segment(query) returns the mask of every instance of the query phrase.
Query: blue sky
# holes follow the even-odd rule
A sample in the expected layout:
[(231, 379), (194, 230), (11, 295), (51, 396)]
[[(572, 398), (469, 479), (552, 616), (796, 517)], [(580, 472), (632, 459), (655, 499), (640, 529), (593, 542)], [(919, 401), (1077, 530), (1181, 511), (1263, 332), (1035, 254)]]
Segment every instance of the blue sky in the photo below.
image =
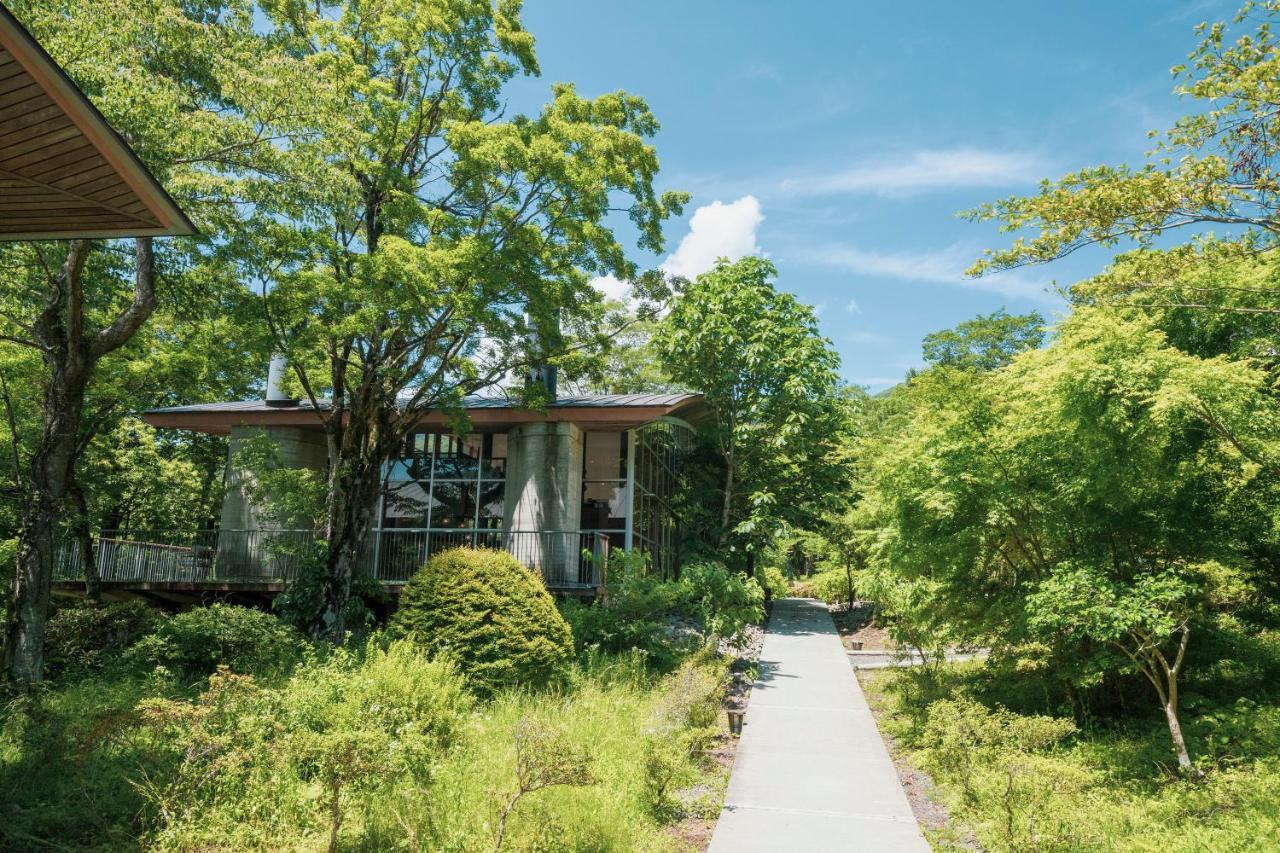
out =
[(1196, 22), (1230, 18), (1237, 3), (1200, 1), (891, 3), (676, 0), (527, 0), (525, 23), (537, 39), (543, 78), (514, 85), (511, 106), (526, 110), (545, 99), (550, 82), (573, 81), (586, 96), (621, 88), (645, 96), (664, 128), (656, 141), (663, 167), (661, 186), (694, 194), (685, 216), (667, 226), (669, 257), (645, 259), (689, 275), (702, 271), (719, 255), (765, 254), (776, 262), (781, 286), (818, 308), (824, 333), (837, 345), (846, 379), (880, 391), (919, 363), (923, 335), (1003, 307), (1012, 312), (1038, 310), (1050, 317), (1064, 305), (1051, 291), (1096, 271), (1108, 256), (1088, 251), (1056, 264), (967, 282), (958, 275), (984, 248), (1007, 241), (990, 226), (967, 223), (955, 214), (984, 201), (1034, 190), (1038, 180), (1086, 165), (1140, 161), (1150, 146), (1146, 131), (1165, 127), (1190, 106), (1173, 96), (1169, 70), (1194, 47)]

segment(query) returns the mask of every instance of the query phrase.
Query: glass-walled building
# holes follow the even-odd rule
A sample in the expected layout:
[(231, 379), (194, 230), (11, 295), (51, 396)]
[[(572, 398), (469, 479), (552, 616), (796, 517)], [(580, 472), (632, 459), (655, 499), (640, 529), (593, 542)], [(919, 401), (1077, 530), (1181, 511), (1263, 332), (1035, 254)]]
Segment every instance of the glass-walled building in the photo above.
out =
[[(670, 578), (678, 571), (679, 531), (671, 506), (681, 461), (692, 440), (692, 426), (703, 407), (698, 394), (558, 396), (542, 411), (524, 410), (503, 399), (473, 398), (466, 402), (471, 434), (454, 436), (443, 413), (425, 412), (396, 459), (386, 466), (384, 488), (373, 513), (373, 528), (366, 544), (368, 568), (378, 578), (393, 585), (405, 582), (432, 553), (454, 546), (503, 547), (557, 588), (579, 589), (600, 583), (599, 567), (607, 548), (637, 549), (648, 554), (654, 571)], [(328, 461), (320, 418), (307, 402), (277, 400), (206, 404), (150, 411), (144, 417), (153, 425), (229, 436), (227, 486), (220, 526), (201, 541), (215, 542), (219, 582), (237, 573), (260, 580), (278, 571), (262, 555), (264, 544), (289, 528), (254, 504), (259, 491), (249, 487), (253, 474), (238, 465), (237, 450), (252, 436), (266, 434), (276, 443), (281, 465), (323, 471)], [(289, 529), (301, 538), (312, 531)]]
[(649, 555), (653, 571), (664, 577), (674, 576), (679, 543), (678, 525), (670, 508), (678, 467), (691, 442), (692, 430), (688, 423), (672, 418), (625, 430), (589, 430), (580, 433), (581, 458), (580, 497), (576, 523), (567, 523), (568, 530), (553, 530), (543, 526), (528, 531), (514, 521), (506, 503), (508, 433), (474, 433), (461, 438), (448, 433), (418, 432), (408, 436), (402, 457), (388, 467), (380, 509), (379, 561), (391, 576), (412, 571), (424, 546), (433, 551), (450, 544), (491, 545), (533, 532), (598, 534), (608, 539), (613, 548), (638, 549)]

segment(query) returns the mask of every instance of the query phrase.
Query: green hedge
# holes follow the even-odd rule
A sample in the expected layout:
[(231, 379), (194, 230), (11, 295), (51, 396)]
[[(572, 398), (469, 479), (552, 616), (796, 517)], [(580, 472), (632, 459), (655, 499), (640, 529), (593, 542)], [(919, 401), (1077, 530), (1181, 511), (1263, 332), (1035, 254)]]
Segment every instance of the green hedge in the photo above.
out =
[(452, 656), (481, 692), (491, 693), (506, 687), (544, 684), (553, 679), (573, 654), (572, 632), (539, 578), (504, 551), (460, 548), (438, 554), (413, 576), (401, 593), (399, 609), (392, 622), (393, 634), (413, 637), (417, 643), (434, 652)]

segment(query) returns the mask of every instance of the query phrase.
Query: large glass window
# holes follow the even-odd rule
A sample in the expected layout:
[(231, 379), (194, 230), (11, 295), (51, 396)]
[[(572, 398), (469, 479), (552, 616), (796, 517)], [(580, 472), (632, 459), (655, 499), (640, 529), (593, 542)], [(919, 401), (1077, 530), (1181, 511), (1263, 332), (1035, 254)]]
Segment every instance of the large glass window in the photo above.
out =
[(650, 424), (635, 431), (635, 472), (633, 506), (633, 547), (649, 553), (654, 571), (664, 578), (674, 575), (679, 546), (677, 522), (670, 508), (678, 468), (691, 445), (692, 431), (681, 423), (661, 421)]
[(627, 511), (627, 468), (628, 434), (624, 432), (587, 432), (584, 436), (583, 471), (583, 494), (580, 526), (583, 531), (625, 531)]
[(386, 528), (412, 528), (426, 530), (457, 531), (497, 529), (503, 527), (507, 438), (505, 434), (472, 434), (464, 437), (433, 433), (414, 433), (407, 438), (404, 455), (389, 465), (381, 521)]
[(502, 546), (500, 531), (504, 524), (505, 462), (508, 437), (504, 434), (473, 434), (461, 437), (448, 434), (420, 432), (408, 436), (402, 456), (388, 465), (381, 509), (382, 529), (375, 538), (379, 577), (385, 580), (407, 580), (421, 565), (427, 555), (456, 546)]

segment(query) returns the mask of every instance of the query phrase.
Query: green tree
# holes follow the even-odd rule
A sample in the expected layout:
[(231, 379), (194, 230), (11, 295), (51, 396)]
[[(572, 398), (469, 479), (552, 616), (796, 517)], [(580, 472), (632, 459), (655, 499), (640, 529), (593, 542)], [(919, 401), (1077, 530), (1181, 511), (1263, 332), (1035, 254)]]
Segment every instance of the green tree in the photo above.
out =
[[(1280, 292), (1273, 280), (1242, 286), (1227, 281), (1179, 280), (1187, 270), (1271, 252), (1280, 238), (1280, 199), (1276, 160), (1280, 145), (1280, 41), (1273, 27), (1280, 1), (1246, 2), (1234, 22), (1257, 25), (1231, 42), (1227, 23), (1202, 24), (1196, 29), (1202, 38), (1185, 63), (1174, 67), (1177, 95), (1205, 105), (1203, 111), (1187, 114), (1161, 135), (1148, 163), (1140, 167), (1106, 165), (1083, 169), (1044, 183), (1036, 194), (988, 203), (968, 213), (976, 221), (998, 221), (1003, 231), (1021, 234), (1010, 247), (990, 251), (969, 270), (974, 274), (1051, 261), (1090, 245), (1112, 247), (1127, 243), (1144, 250), (1109, 271), (1110, 294), (1094, 290), (1093, 297), (1143, 295), (1137, 304), (1268, 315), (1280, 314)], [(1198, 232), (1199, 239), (1170, 251), (1153, 250), (1162, 236)], [(1238, 305), (1220, 300), (1223, 291), (1234, 294)], [(1225, 234), (1215, 236), (1204, 229), (1225, 227)]]
[(1007, 364), (1018, 353), (1039, 347), (1045, 339), (1044, 318), (1036, 312), (1023, 315), (1009, 315), (1002, 309), (989, 315), (982, 315), (963, 322), (955, 328), (929, 334), (923, 339), (923, 355), (926, 363), (984, 371), (994, 370)]
[[(9, 271), (0, 322), (0, 338), (12, 346), (30, 348), (39, 355), (40, 425), (25, 460), (20, 459), (17, 486), (22, 509), (16, 571), (5, 639), (9, 674), (20, 683), (41, 680), (44, 627), (60, 525), (70, 500), (77, 516), (83, 517), (85, 504), (74, 471), (95, 428), (85, 417), (96, 375), (141, 329), (160, 301), (161, 279), (183, 277), (201, 262), (197, 240), (180, 240), (154, 246), (148, 237), (129, 245), (80, 239), (63, 244), (25, 243), (6, 246), (0, 260)], [(256, 41), (247, 8), (225, 4), (112, 0), (107, 4), (22, 2), (13, 9), (181, 202), (195, 196), (208, 200), (189, 209), (208, 234), (217, 234), (235, 208), (215, 202), (226, 197), (227, 176), (208, 168), (210, 159), (256, 142), (242, 134), (243, 127), (215, 81), (219, 70), (255, 53), (243, 45)]]
[(1195, 632), (1197, 578), (1205, 561), (1243, 563), (1241, 528), (1266, 519), (1235, 517), (1237, 495), (1254, 492), (1273, 476), (1267, 454), (1280, 432), (1280, 417), (1268, 395), (1265, 373), (1246, 363), (1200, 358), (1174, 348), (1150, 322), (1110, 309), (1077, 309), (1048, 348), (1027, 351), (990, 375), (939, 367), (923, 372), (908, 383), (909, 407), (862, 442), (859, 510), (871, 530), (870, 587), (905, 603), (899, 616), (938, 637), (993, 646), (995, 658), (1018, 659), (1031, 647), (1041, 649), (1068, 692), (1095, 687), (1108, 672), (1141, 672), (1153, 681), (1181, 766), (1190, 766), (1177, 715), (1177, 679), (1182, 673), (1181, 652)]
[(784, 522), (803, 527), (820, 513), (829, 488), (839, 483), (840, 466), (835, 464), (843, 423), (837, 380), (838, 357), (821, 333), (812, 309), (774, 287), (775, 267), (767, 260), (750, 256), (733, 263), (723, 261), (686, 287), (655, 334), (655, 345), (674, 381), (704, 394), (710, 415), (701, 432), (722, 465), (714, 532), (718, 545), (744, 550), (749, 562)]
[(531, 35), (521, 26), (519, 0), (332, 2), (264, 4), (259, 27), (288, 53), (269, 77), (245, 81), (244, 94), (253, 93), (248, 116), (262, 138), (286, 140), (269, 170), (259, 172), (254, 216), (243, 237), (253, 245), (238, 255), (246, 278), (260, 285), (276, 348), (289, 356), (293, 376), (324, 424), (329, 456), (324, 596), (333, 638), (342, 637), (346, 608), (385, 466), (426, 408), (460, 415), (462, 398), (533, 365), (573, 361), (607, 337), (603, 299), (590, 283), (593, 275), (612, 275), (645, 293), (662, 290), (661, 275), (642, 275), (613, 234), (612, 215), (626, 213), (643, 249), (661, 250), (661, 221), (681, 208), (685, 196), (652, 190), (659, 162), (647, 140), (659, 127), (643, 100), (623, 92), (583, 99), (571, 85), (554, 85), (551, 100), (537, 116), (505, 116), (502, 89), (514, 75), (538, 73)]

